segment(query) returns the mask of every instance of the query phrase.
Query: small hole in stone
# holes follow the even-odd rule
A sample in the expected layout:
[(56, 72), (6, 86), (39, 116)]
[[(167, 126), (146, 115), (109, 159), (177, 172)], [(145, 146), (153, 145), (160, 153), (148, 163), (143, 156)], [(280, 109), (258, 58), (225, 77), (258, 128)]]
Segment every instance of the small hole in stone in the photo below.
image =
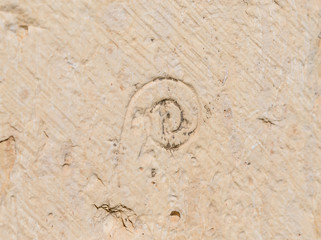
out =
[(179, 212), (174, 210), (174, 212), (173, 210), (170, 214), (170, 221), (173, 222), (178, 222), (179, 221), (181, 216)]

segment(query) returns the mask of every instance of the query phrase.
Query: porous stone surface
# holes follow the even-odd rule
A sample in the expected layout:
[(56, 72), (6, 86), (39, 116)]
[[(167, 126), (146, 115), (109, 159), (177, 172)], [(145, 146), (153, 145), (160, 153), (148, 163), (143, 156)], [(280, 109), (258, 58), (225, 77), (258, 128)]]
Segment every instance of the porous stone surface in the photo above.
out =
[(0, 240), (46, 239), (87, 240), (116, 239), (156, 239), (195, 240), (199, 239), (246, 240), (316, 240), (321, 238), (321, 6), (320, 0), (203, 0), (144, 1), (74, 0), (0, 0)]

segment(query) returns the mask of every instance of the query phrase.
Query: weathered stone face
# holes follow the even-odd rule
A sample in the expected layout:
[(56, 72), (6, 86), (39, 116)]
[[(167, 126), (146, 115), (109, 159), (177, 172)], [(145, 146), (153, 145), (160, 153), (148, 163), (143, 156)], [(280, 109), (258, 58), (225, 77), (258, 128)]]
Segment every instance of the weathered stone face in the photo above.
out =
[(167, 1), (124, 1), (0, 0), (0, 239), (182, 239), (274, 239), (321, 239), (321, 35), (320, 31), (321, 5), (319, 0), (229, 1), (191, 1), (187, 0)]

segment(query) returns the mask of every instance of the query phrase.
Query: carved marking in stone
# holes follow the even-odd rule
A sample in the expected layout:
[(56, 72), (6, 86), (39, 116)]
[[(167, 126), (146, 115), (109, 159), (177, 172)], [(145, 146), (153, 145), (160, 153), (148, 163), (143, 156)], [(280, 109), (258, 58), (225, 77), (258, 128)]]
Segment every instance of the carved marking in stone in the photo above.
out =
[(200, 112), (199, 102), (194, 89), (181, 81), (171, 78), (158, 78), (146, 84), (139, 90), (135, 93), (130, 102), (127, 111), (122, 132), (121, 140), (124, 147), (134, 148), (136, 146), (145, 144), (148, 138), (152, 139), (157, 145), (167, 150), (172, 150), (177, 149), (189, 140), (198, 128), (198, 124)]

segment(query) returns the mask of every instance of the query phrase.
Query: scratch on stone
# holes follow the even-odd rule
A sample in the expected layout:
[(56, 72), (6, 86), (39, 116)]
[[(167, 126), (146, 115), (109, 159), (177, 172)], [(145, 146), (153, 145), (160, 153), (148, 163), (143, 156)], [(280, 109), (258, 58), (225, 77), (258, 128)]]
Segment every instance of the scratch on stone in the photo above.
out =
[(1, 140), (0, 141), (0, 177), (1, 189), (0, 196), (3, 196), (6, 190), (9, 188), (10, 184), (10, 174), (13, 168), (16, 158), (16, 153), (15, 140), (14, 136), (11, 136), (5, 139)]
[(263, 121), (265, 123), (267, 123), (272, 125), (276, 125), (276, 124), (266, 117), (261, 117), (256, 119)]

